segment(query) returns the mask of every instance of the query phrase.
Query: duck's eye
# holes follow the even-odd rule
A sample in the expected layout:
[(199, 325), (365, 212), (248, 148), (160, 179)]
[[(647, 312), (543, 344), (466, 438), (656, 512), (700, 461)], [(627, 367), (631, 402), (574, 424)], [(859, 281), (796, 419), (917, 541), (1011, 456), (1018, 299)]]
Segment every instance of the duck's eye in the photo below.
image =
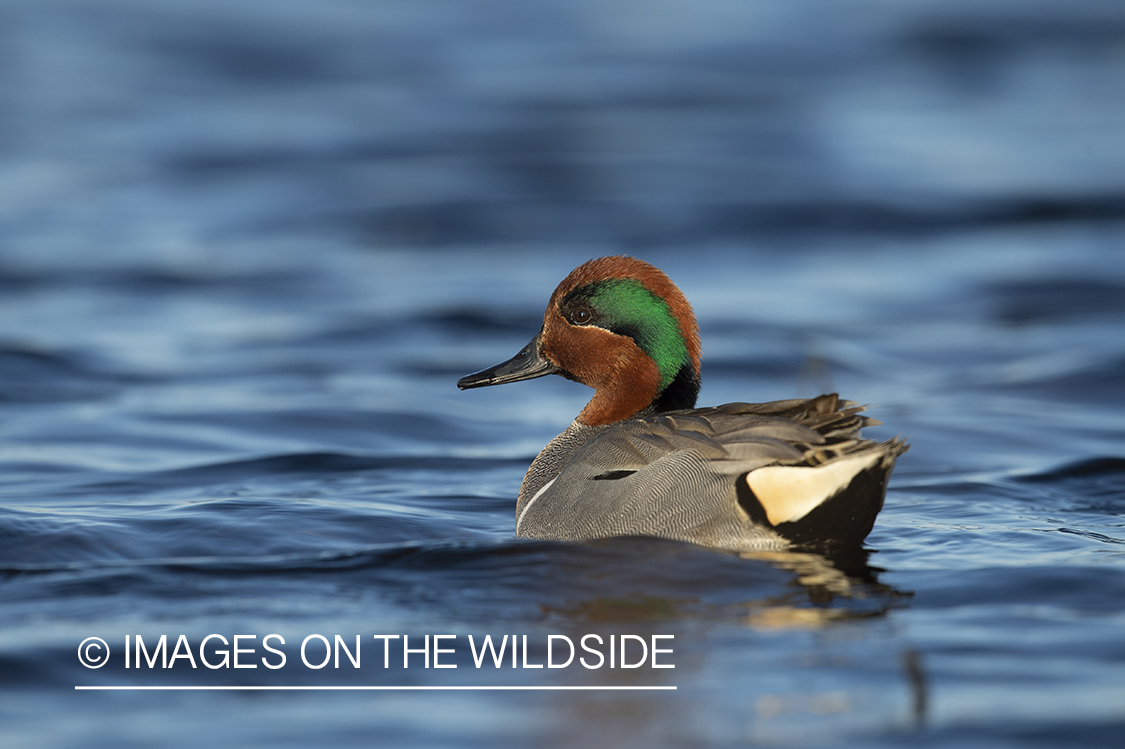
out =
[(579, 325), (584, 325), (592, 321), (593, 315), (590, 309), (583, 306), (581, 306), (574, 309), (570, 314), (570, 318), (573, 323)]

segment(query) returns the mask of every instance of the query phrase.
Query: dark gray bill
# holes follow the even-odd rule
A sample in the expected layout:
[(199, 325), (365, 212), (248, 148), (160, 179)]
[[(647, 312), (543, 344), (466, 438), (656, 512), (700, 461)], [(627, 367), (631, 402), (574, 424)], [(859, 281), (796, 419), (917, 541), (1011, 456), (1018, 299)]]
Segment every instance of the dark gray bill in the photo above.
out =
[(457, 384), (460, 389), (469, 389), (530, 379), (561, 372), (560, 369), (539, 354), (539, 344), (542, 330), (523, 349), (512, 358), (502, 363), (473, 374), (468, 375), (460, 379)]

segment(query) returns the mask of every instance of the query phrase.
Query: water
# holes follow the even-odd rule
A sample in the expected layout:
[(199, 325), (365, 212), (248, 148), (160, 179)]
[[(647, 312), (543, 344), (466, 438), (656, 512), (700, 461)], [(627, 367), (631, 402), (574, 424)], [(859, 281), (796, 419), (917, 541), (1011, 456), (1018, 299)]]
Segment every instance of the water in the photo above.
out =
[[(1125, 15), (1117, 2), (711, 3), (307, 3), (11, 0), (0, 9), (0, 730), (4, 747), (261, 745), (540, 746), (1110, 746), (1125, 728), (1125, 109)], [(795, 553), (743, 558), (668, 542), (630, 538), (570, 546), (514, 540), (513, 503), (526, 463), (579, 411), (590, 391), (557, 378), (461, 393), (456, 378), (513, 355), (534, 333), (550, 290), (580, 261), (619, 251), (664, 268), (696, 305), (705, 348), (701, 404), (807, 396), (830, 389), (875, 406), (875, 437), (910, 436), (865, 554), (833, 559)], [(548, 635), (671, 635), (673, 669), (474, 668), (466, 637), (528, 635), (531, 663), (543, 662)], [(285, 637), (284, 668), (124, 668), (124, 638), (185, 637), (196, 659), (205, 636), (255, 634), (253, 664), (272, 633)], [(677, 686), (677, 691), (306, 691), (302, 692), (74, 691), (74, 686)], [(453, 670), (384, 664), (377, 634), (456, 635)], [(362, 641), (362, 666), (302, 665), (298, 644), (311, 634)], [(75, 658), (79, 642), (95, 635), (110, 646), (110, 665), (90, 671)]]

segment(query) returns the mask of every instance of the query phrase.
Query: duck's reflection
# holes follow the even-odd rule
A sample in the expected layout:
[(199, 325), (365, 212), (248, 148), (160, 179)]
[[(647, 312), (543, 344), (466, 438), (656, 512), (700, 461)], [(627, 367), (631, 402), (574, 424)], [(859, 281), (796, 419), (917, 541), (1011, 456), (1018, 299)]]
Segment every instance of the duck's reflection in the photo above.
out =
[[(596, 595), (545, 613), (577, 635), (595, 624), (596, 631), (648, 631), (644, 627), (675, 634), (676, 669), (662, 672), (601, 669), (583, 675), (587, 679), (610, 685), (675, 684), (678, 689), (713, 696), (729, 688), (741, 695), (746, 732), (753, 742), (770, 743), (807, 735), (832, 734), (874, 724), (923, 727), (927, 711), (927, 680), (919, 654), (887, 638), (888, 630), (877, 623), (890, 611), (907, 605), (913, 593), (894, 588), (878, 579), (885, 571), (868, 563), (873, 552), (858, 546), (741, 553), (715, 552), (655, 540), (620, 539), (586, 545), (585, 550), (631, 552), (633, 561), (648, 572), (646, 577), (615, 574), (602, 567), (601, 583), (615, 592), (610, 595)], [(646, 724), (688, 726), (705, 733), (710, 724), (698, 701), (684, 705), (651, 695), (616, 694), (611, 698), (571, 701), (563, 711), (572, 725), (596, 725), (599, 733), (629, 735)], [(855, 662), (860, 658), (866, 671), (862, 679), (845, 685), (840, 681), (841, 668)], [(869, 620), (873, 625), (840, 637), (826, 636), (834, 628)], [(757, 668), (768, 674), (780, 662), (793, 679), (756, 679)]]
[[(744, 559), (765, 562), (776, 568), (792, 572), (795, 576), (788, 592), (776, 598), (751, 602), (745, 621), (751, 627), (763, 629), (817, 628), (836, 621), (882, 616), (890, 609), (899, 607), (912, 593), (898, 590), (878, 581), (878, 574), (884, 570), (868, 565), (869, 551), (860, 547), (846, 547), (823, 552), (798, 550), (743, 552), (738, 555)], [(856, 606), (861, 601), (872, 605)]]
[[(679, 565), (661, 565), (658, 557), (649, 556), (648, 565), (654, 577), (648, 586), (645, 581), (614, 579), (613, 594), (571, 599), (566, 606), (543, 606), (546, 612), (579, 621), (613, 623), (707, 618), (717, 621), (741, 621), (752, 628), (767, 630), (818, 628), (834, 622), (881, 617), (914, 595), (878, 581), (883, 570), (867, 563), (872, 552), (859, 546), (750, 552), (706, 552), (738, 561), (735, 565), (692, 567), (701, 551), (698, 547), (676, 550), (677, 543), (663, 550), (689, 565), (688, 571)], [(689, 582), (690, 569), (700, 573), (700, 577)], [(675, 567), (678, 579), (669, 579)], [(660, 547), (649, 547), (650, 554)], [(790, 574), (778, 577), (777, 571)]]

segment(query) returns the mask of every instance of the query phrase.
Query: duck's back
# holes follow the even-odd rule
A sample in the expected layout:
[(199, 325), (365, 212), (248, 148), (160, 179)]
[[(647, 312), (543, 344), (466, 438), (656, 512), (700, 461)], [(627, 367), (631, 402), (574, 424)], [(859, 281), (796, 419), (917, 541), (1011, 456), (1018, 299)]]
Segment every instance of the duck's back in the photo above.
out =
[(873, 422), (853, 403), (830, 396), (758, 404), (734, 403), (712, 408), (672, 411), (594, 428), (575, 422), (544, 449), (527, 472), (517, 504), (517, 536), (572, 541), (623, 535), (661, 536), (734, 551), (785, 547), (792, 543), (857, 542), (867, 535), (882, 504), (887, 479), (896, 457), (907, 448), (900, 440), (878, 443), (859, 438), (859, 429)]

